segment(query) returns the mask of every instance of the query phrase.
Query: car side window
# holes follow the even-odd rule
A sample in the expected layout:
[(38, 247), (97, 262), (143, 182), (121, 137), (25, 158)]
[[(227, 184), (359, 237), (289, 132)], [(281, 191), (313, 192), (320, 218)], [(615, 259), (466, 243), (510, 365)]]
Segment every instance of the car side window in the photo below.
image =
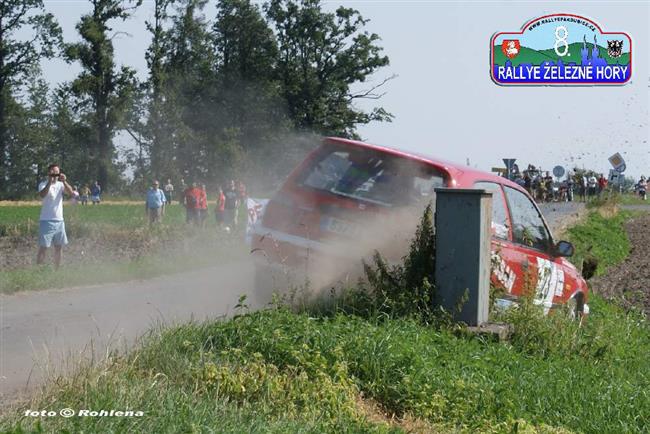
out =
[(537, 208), (528, 196), (518, 190), (508, 187), (504, 187), (510, 210), (513, 229), (513, 240), (518, 243), (537, 249), (546, 251), (550, 247), (551, 237)]
[(476, 182), (473, 186), (477, 189), (482, 189), (488, 192), (492, 193), (492, 232), (494, 237), (501, 239), (507, 240), (509, 236), (507, 213), (504, 202), (503, 194), (501, 188), (497, 183), (489, 182)]

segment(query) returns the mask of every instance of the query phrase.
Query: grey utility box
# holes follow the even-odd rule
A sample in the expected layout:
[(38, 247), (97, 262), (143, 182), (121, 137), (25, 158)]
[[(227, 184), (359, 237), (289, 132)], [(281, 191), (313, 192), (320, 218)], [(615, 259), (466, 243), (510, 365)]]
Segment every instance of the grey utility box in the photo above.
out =
[[(449, 312), (453, 314), (455, 320), (463, 322), (470, 326), (476, 326), (488, 321), (492, 206), (492, 194), (483, 190), (465, 189), (437, 188), (436, 194), (435, 230), (436, 254), (435, 271), (437, 302)], [(463, 305), (459, 313), (456, 308), (467, 292), (468, 298)]]

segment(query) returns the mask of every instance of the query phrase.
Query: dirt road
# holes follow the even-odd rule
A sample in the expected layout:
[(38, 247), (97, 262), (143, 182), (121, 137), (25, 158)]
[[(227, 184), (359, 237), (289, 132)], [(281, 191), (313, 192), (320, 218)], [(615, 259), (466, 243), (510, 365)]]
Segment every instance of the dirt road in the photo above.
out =
[(553, 202), (551, 203), (546, 203), (538, 204), (539, 207), (552, 230), (554, 237), (559, 239), (567, 228), (577, 222), (584, 213), (585, 211), (585, 204), (580, 202)]
[[(62, 369), (63, 362), (94, 354), (100, 357), (109, 348), (124, 348), (154, 325), (161, 322), (165, 324), (218, 317), (231, 313), (241, 293), (249, 295), (249, 306), (254, 308), (264, 304), (259, 295), (252, 294), (253, 268), (250, 263), (237, 263), (188, 273), (149, 280), (89, 287), (0, 295), (0, 403), (29, 393), (30, 387), (40, 383), (48, 368)], [(581, 205), (552, 204), (544, 206), (543, 211), (555, 232), (568, 219), (579, 211)]]
[[(149, 280), (99, 286), (23, 293), (0, 296), (0, 402), (16, 399), (29, 392), (30, 388), (41, 381), (48, 368), (63, 369), (63, 362), (91, 355), (93, 347), (96, 357), (106, 353), (107, 348), (123, 348), (154, 325), (214, 318), (231, 313), (240, 295), (249, 294), (252, 287), (252, 266), (248, 263), (236, 263), (187, 273)], [(249, 296), (250, 307), (259, 306), (259, 300)]]

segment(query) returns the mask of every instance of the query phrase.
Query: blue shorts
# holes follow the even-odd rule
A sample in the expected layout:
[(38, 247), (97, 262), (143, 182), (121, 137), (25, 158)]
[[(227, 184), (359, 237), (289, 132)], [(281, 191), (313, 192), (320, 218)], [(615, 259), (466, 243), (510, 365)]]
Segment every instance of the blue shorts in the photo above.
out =
[(53, 244), (56, 246), (62, 246), (68, 244), (64, 221), (52, 220), (41, 220), (39, 223), (39, 247), (49, 247)]

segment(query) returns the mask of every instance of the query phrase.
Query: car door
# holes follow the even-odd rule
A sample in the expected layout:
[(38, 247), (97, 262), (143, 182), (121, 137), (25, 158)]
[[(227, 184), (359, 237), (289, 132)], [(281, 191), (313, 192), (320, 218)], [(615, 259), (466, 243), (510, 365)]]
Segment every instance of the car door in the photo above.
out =
[(507, 204), (500, 184), (488, 181), (479, 181), (474, 184), (474, 188), (478, 189), (482, 189), (492, 194), (492, 221), (491, 225), (492, 233), (491, 248), (492, 246), (491, 259), (491, 282), (493, 286), (503, 291), (502, 297), (506, 299), (519, 294), (517, 288), (520, 284), (517, 278), (519, 274), (520, 264), (526, 255), (515, 249), (511, 240), (512, 235), (510, 217), (507, 208)]
[(511, 187), (503, 185), (503, 189), (508, 207), (511, 226), (511, 248), (504, 250), (504, 258), (506, 262), (515, 264), (518, 272), (517, 281), (513, 286), (513, 292), (520, 294), (528, 293), (533, 295), (535, 303), (543, 306), (546, 313), (553, 305), (556, 297), (561, 300), (565, 287), (565, 272), (561, 258), (551, 256), (553, 241), (549, 230), (540, 212), (532, 200), (526, 193)]

